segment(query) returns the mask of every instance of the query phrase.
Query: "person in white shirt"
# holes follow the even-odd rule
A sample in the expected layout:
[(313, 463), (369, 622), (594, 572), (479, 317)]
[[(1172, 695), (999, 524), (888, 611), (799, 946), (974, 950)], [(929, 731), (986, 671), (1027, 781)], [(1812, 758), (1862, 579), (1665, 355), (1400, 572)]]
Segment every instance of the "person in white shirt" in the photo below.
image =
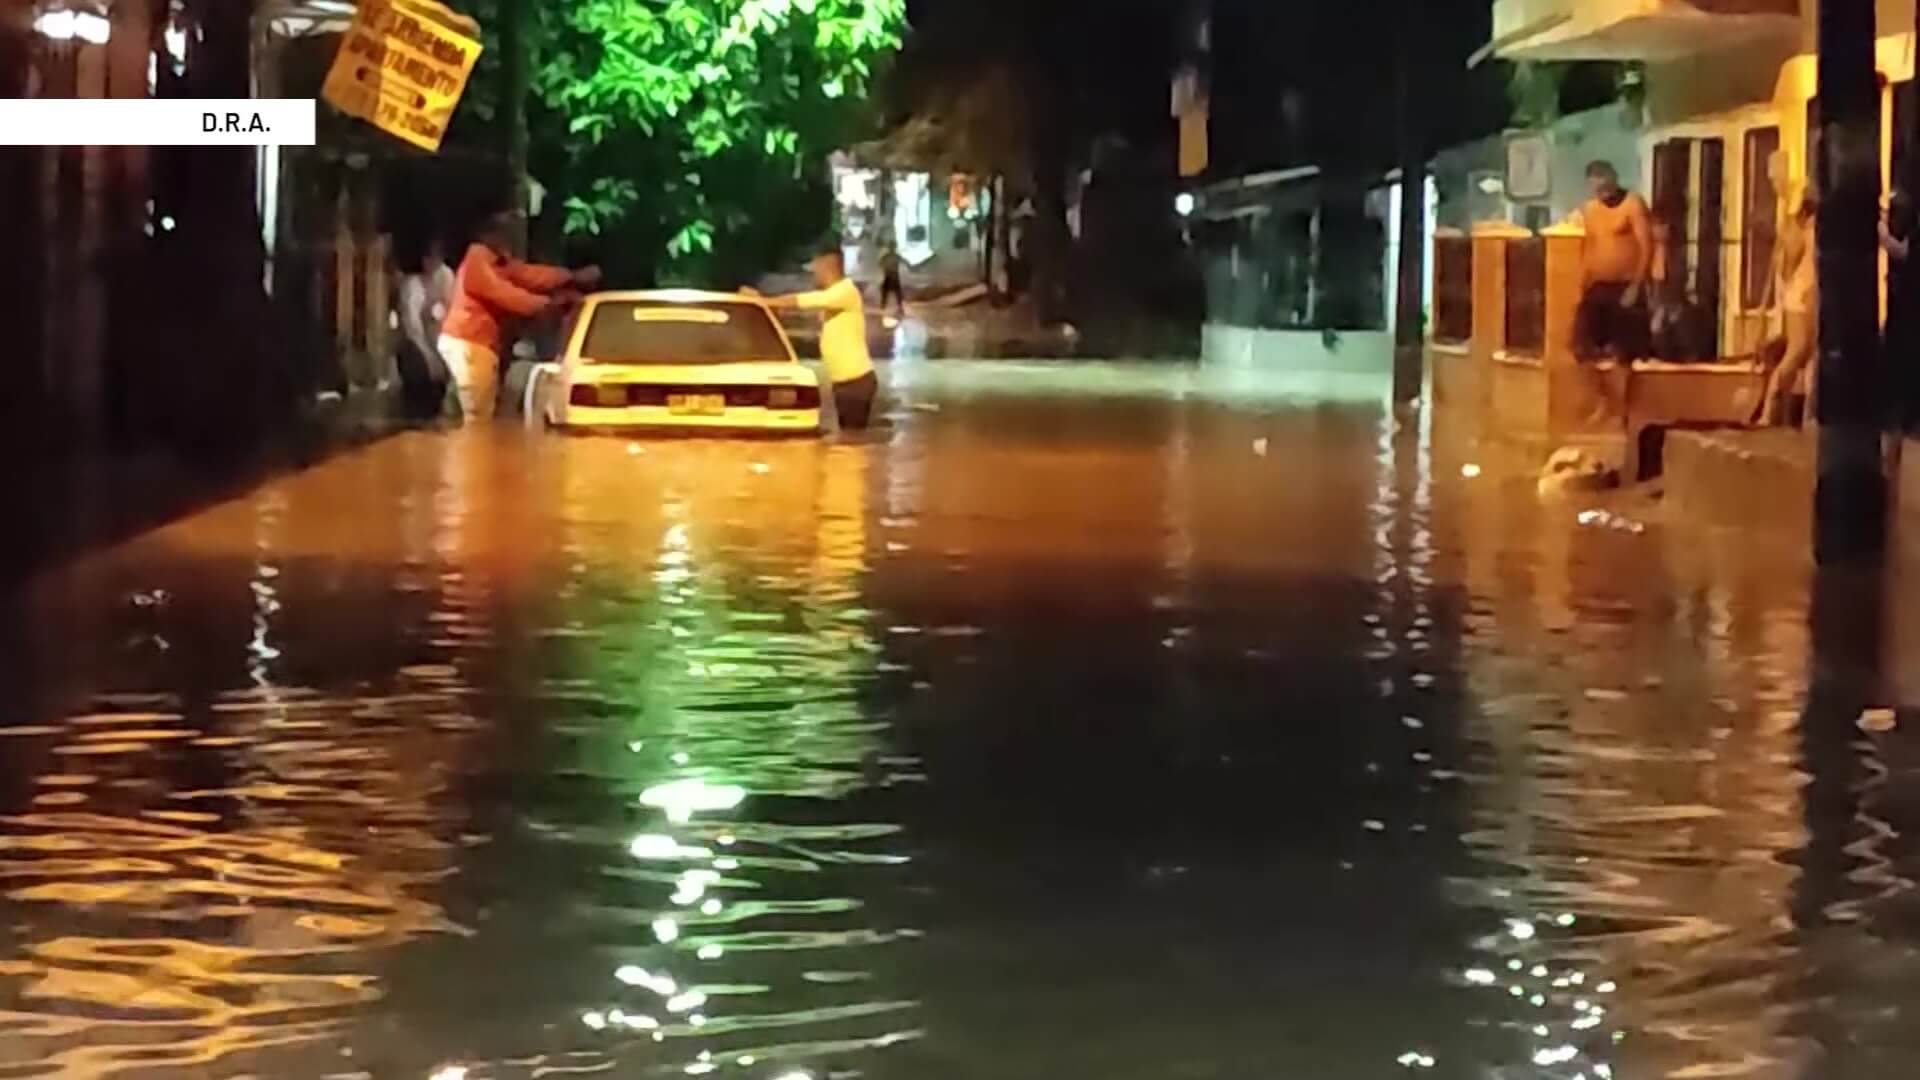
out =
[(857, 285), (845, 275), (844, 255), (837, 244), (821, 249), (808, 264), (818, 287), (814, 291), (765, 298), (770, 307), (823, 311), (825, 315), (820, 337), (821, 362), (831, 383), (838, 420), (843, 429), (863, 429), (869, 426), (878, 392), (878, 382), (868, 347), (863, 297)]
[(439, 416), (449, 380), (448, 368), (438, 349), (438, 338), (455, 286), (454, 272), (446, 265), (438, 242), (429, 240), (421, 254), (419, 263), (401, 278), (399, 289), (398, 318), (402, 336), (402, 348), (412, 353), (401, 371), (403, 385), (408, 392), (411, 408), (427, 417)]

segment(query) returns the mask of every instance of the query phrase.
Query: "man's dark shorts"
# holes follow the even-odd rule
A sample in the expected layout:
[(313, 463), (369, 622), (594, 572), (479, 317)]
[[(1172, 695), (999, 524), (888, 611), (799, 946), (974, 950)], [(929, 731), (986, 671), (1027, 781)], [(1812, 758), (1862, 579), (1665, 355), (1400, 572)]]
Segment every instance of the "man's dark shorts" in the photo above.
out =
[(1582, 360), (1630, 360), (1648, 357), (1651, 352), (1649, 317), (1644, 302), (1625, 303), (1625, 295), (1629, 286), (1623, 283), (1597, 283), (1587, 286), (1577, 309), (1574, 341), (1576, 356)]
[(879, 384), (875, 373), (869, 372), (857, 378), (832, 384), (838, 421), (842, 429), (853, 430), (867, 429), (870, 425), (873, 407), (878, 394)]

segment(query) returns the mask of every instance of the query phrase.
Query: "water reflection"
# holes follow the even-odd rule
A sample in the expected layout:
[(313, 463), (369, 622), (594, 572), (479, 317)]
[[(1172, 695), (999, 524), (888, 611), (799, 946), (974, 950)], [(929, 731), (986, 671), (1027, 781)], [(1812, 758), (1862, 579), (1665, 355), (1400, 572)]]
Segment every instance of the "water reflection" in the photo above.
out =
[(5, 605), (0, 790), (0, 1075), (498, 1077), (729, 1074), (746, 1078), (1168, 1076), (1831, 1077), (1906, 1075), (1920, 1056), (1896, 1006), (1920, 980), (1911, 932), (1915, 759), (1898, 716), (1861, 730), (1852, 715), (1878, 700), (1858, 617), (1810, 635), (1802, 577), (1741, 535), (1661, 521), (1657, 505), (1608, 504), (1644, 530), (1583, 527), (1577, 505), (1542, 504), (1523, 459), (1452, 415), (1390, 406), (1385, 379), (1149, 365), (919, 364), (892, 371), (890, 425), (867, 440), (817, 444), (406, 435), (360, 450), (35, 581)]

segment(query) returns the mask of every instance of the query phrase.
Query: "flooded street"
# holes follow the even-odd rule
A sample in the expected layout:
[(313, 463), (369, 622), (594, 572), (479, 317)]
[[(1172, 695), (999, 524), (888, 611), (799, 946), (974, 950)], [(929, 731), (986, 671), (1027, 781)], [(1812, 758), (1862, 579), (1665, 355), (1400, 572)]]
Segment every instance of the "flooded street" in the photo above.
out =
[(1862, 730), (1844, 677), (1815, 662), (1808, 585), (1793, 556), (1745, 534), (1543, 504), (1524, 465), (1442, 414), (1392, 413), (1384, 377), (1206, 373), (1184, 365), (904, 363), (889, 371), (889, 421), (863, 442), (658, 441), (407, 433), (380, 441), (34, 579), (1, 607), (0, 1076), (988, 1078), (1497, 1077), (1902, 1077), (1920, 1074), (1920, 906), (1913, 897), (1920, 761), (1910, 728)]

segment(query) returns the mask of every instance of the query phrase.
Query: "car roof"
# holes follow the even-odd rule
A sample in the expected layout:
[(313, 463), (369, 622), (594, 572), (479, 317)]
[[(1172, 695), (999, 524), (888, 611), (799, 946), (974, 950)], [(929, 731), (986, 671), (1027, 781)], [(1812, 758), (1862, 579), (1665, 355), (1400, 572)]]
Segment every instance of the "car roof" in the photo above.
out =
[(669, 305), (720, 302), (743, 303), (765, 308), (766, 304), (762, 298), (738, 292), (725, 292), (688, 289), (657, 289), (596, 292), (585, 297), (588, 303), (609, 302), (643, 302)]

